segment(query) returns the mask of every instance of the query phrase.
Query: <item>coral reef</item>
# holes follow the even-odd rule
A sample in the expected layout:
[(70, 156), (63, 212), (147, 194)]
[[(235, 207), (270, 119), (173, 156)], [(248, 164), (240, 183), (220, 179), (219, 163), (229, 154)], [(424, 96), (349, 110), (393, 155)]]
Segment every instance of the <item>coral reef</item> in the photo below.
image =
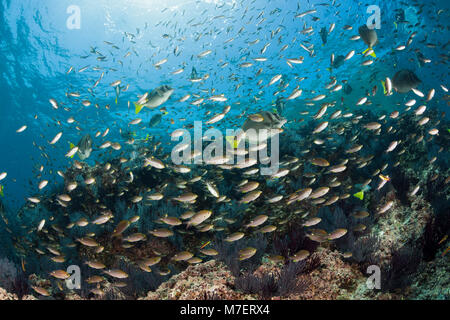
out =
[(186, 270), (174, 276), (164, 283), (154, 292), (149, 292), (145, 298), (150, 300), (161, 299), (183, 300), (188, 299), (204, 299), (212, 294), (219, 299), (238, 299), (251, 298), (251, 296), (241, 294), (233, 290), (231, 286), (234, 282), (234, 277), (224, 264), (215, 260), (211, 260), (204, 263), (189, 266)]

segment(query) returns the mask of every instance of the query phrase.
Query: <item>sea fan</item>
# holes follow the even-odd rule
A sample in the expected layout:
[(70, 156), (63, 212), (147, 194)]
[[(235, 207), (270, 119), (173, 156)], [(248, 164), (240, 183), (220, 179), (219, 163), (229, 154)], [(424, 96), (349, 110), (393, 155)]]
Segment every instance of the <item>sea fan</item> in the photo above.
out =
[(299, 279), (298, 275), (308, 273), (318, 266), (316, 258), (312, 258), (297, 263), (291, 262), (283, 267), (279, 270), (272, 272), (266, 272), (260, 276), (257, 276), (249, 272), (247, 272), (235, 279), (235, 288), (249, 294), (258, 294), (263, 299), (269, 299), (274, 296), (287, 296), (291, 294), (299, 294), (308, 288), (310, 282), (304, 278)]
[(6, 290), (7, 291), (12, 291), (14, 286), (14, 283), (18, 273), (15, 264), (6, 258), (0, 258), (0, 287)]

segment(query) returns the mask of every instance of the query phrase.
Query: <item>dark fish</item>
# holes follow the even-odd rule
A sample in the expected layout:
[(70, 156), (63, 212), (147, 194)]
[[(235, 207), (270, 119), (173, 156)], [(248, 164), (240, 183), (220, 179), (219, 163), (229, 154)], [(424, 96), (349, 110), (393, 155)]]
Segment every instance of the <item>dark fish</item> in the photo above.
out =
[(345, 60), (345, 56), (341, 55), (338, 55), (334, 60), (332, 66), (332, 68), (338, 68), (343, 64)]
[(324, 46), (327, 42), (327, 37), (328, 33), (325, 27), (322, 27), (320, 31), (320, 35)]
[(416, 88), (421, 82), (421, 80), (417, 77), (413, 71), (407, 69), (403, 69), (403, 70), (398, 71), (394, 76), (392, 80), (392, 84), (396, 91), (400, 93), (405, 93), (409, 91), (413, 88)]
[(149, 127), (154, 127), (158, 125), (159, 124), (160, 124), (162, 118), (162, 114), (160, 113), (155, 114), (150, 120), (149, 123)]
[(196, 71), (195, 67), (192, 67), (192, 69), (190, 79), (195, 79), (199, 78), (198, 75), (197, 71)]
[(88, 134), (84, 135), (78, 144), (78, 155), (81, 160), (85, 160), (85, 159), (89, 158), (90, 155), (92, 151), (92, 139), (90, 135)]
[(371, 48), (378, 43), (377, 33), (376, 33), (375, 29), (369, 29), (365, 24), (361, 26), (360, 26), (358, 30), (359, 34), (361, 37), (361, 38), (368, 47)]
[(346, 84), (345, 84), (343, 89), (345, 94), (351, 94), (352, 90), (352, 88), (348, 83)]
[(415, 52), (418, 62), (419, 66), (422, 67), (424, 66), (425, 62), (424, 62), (426, 59), (424, 55), (419, 51), (417, 51)]
[(395, 19), (397, 23), (402, 23), (406, 22), (405, 19), (405, 13), (403, 9), (398, 9), (394, 10), (396, 11), (395, 15)]

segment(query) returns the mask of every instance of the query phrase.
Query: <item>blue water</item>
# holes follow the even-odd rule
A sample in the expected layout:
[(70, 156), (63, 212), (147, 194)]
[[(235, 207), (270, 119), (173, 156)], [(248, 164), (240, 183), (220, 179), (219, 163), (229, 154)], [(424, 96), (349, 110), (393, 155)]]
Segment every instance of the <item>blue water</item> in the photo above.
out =
[[(327, 101), (337, 101), (346, 110), (352, 111), (357, 100), (376, 85), (382, 93), (381, 81), (403, 68), (413, 69), (422, 82), (417, 88), (426, 94), (431, 87), (436, 89), (433, 107), (448, 114), (448, 105), (440, 85), (449, 86), (448, 56), (449, 52), (448, 24), (450, 3), (446, 1), (422, 1), (403, 3), (399, 1), (340, 1), (334, 6), (322, 6), (323, 0), (300, 1), (282, 0), (271, 1), (155, 0), (76, 1), (72, 0), (0, 0), (0, 171), (9, 174), (0, 183), (4, 188), (4, 196), (0, 198), (11, 213), (24, 206), (27, 197), (38, 195), (38, 182), (46, 178), (50, 184), (41, 194), (49, 194), (64, 181), (55, 171), (65, 170), (72, 162), (65, 157), (71, 142), (76, 144), (85, 133), (95, 134), (110, 129), (107, 137), (93, 138), (96, 146), (108, 140), (121, 142), (122, 151), (94, 152), (89, 164), (119, 155), (123, 151), (130, 152), (118, 130), (135, 130), (143, 139), (148, 133), (167, 144), (170, 140), (167, 133), (196, 120), (205, 121), (228, 105), (232, 106), (229, 115), (215, 127), (223, 129), (239, 127), (245, 119), (237, 117), (244, 111), (249, 114), (262, 109), (271, 110), (276, 99), (276, 86), (258, 88), (255, 72), (263, 67), (264, 85), (276, 74), (283, 74), (284, 83), (291, 83), (282, 96), (286, 96), (298, 83), (303, 90), (301, 98), (287, 104), (284, 116), (289, 120), (288, 129), (296, 126), (295, 121), (302, 117), (299, 112), (308, 110), (313, 114), (319, 108), (306, 106), (306, 100), (320, 93), (327, 93)], [(132, 102), (138, 100), (138, 95), (166, 83), (176, 90), (165, 106), (168, 112), (157, 127), (140, 129), (128, 125), (136, 117)], [(381, 16), (381, 29), (377, 30), (380, 43), (374, 47), (377, 58), (372, 66), (361, 66), (360, 54), (367, 46), (361, 41), (348, 40), (371, 15), (365, 11), (369, 5), (379, 5)], [(345, 95), (342, 91), (328, 94), (324, 87), (329, 81), (330, 54), (345, 55), (355, 49), (356, 55), (331, 74), (341, 80), (349, 80), (353, 89), (352, 95)], [(405, 101), (417, 97), (410, 91), (406, 94), (396, 94), (388, 99), (380, 93), (372, 100), (372, 105), (365, 107), (375, 112), (403, 110)], [(227, 102), (211, 102), (198, 106), (189, 105), (193, 98), (183, 104), (176, 101), (185, 95), (200, 92), (199, 88), (212, 89), (228, 98)], [(80, 29), (69, 29), (66, 24), (71, 14), (66, 11), (71, 4), (80, 7)], [(411, 26), (404, 25), (394, 26), (395, 11), (402, 7)], [(188, 82), (193, 66), (201, 76), (209, 73), (209, 78), (200, 84)], [(130, 87), (127, 92), (121, 92), (116, 104), (116, 94), (110, 83), (117, 80)], [(328, 29), (333, 22), (337, 25), (323, 46), (319, 33), (321, 27)], [(392, 49), (405, 43), (412, 32), (418, 32), (411, 46), (401, 52)], [(414, 52), (417, 48), (432, 62), (420, 67)], [(139, 115), (146, 127), (151, 117), (159, 111), (142, 110)], [(304, 56), (304, 62), (289, 68), (285, 59)], [(315, 7), (317, 12), (300, 19), (293, 16)], [(314, 57), (300, 47), (300, 43), (314, 46)], [(301, 34), (304, 24), (315, 27), (312, 34)], [(169, 60), (158, 70), (152, 65), (165, 57)], [(53, 146), (48, 143), (60, 131), (63, 137)], [(55, 111), (48, 99), (56, 99), (61, 107)], [(80, 92), (79, 100), (65, 96), (69, 92)], [(212, 54), (198, 59), (198, 53), (211, 49)], [(97, 87), (88, 91), (103, 72), (104, 76)], [(260, 56), (268, 57), (267, 62), (256, 62), (251, 59)], [(254, 63), (250, 68), (238, 67), (244, 61)], [(100, 62), (92, 48), (107, 58)], [(15, 133), (23, 124), (28, 126), (24, 133)], [(170, 73), (184, 67), (184, 72), (175, 76)], [(87, 108), (81, 104), (82, 99), (92, 101)], [(69, 125), (66, 121), (71, 115), (77, 122)], [(270, 41), (266, 54), (259, 51)], [(345, 25), (354, 26), (352, 31), (343, 31)], [(278, 28), (280, 32), (271, 39), (271, 32)], [(296, 77), (307, 77), (301, 83)], [(86, 72), (77, 72), (88, 65)], [(228, 66), (221, 68), (223, 62), (229, 62)], [(248, 44), (259, 38), (258, 44)], [(176, 46), (181, 53), (174, 55)], [(234, 41), (224, 44), (231, 37)], [(73, 72), (66, 74), (72, 66)], [(287, 49), (280, 51), (287, 44)]]
[[(375, 3), (380, 7), (382, 25), (379, 33), (380, 43), (375, 49), (378, 59), (377, 64), (364, 68), (359, 67), (355, 58), (337, 70), (347, 78), (361, 77), (361, 88), (354, 88), (350, 105), (360, 97), (356, 92), (372, 89), (363, 83), (376, 70), (391, 76), (399, 68), (414, 68), (426, 88), (437, 88), (448, 79), (448, 71), (445, 64), (438, 64), (440, 52), (439, 47), (447, 43), (446, 30), (435, 29), (436, 10), (448, 8), (447, 1), (427, 2), (420, 16), (416, 15), (417, 7), (408, 7), (408, 20), (420, 22), (421, 27), (406, 29), (400, 25), (398, 35), (395, 39), (392, 28), (396, 8), (405, 7), (397, 1), (344, 1), (339, 8), (318, 6), (315, 14), (320, 20), (312, 24), (310, 18), (297, 19), (292, 16), (323, 2), (319, 1), (301, 1), (297, 10), (297, 1), (230, 1), (221, 8), (217, 8), (218, 1), (113, 1), (99, 1), (94, 4), (89, 1), (1, 1), (1, 58), (1, 102), (0, 149), (2, 153), (0, 171), (8, 171), (8, 179), (4, 182), (4, 201), (15, 209), (23, 204), (26, 196), (36, 192), (36, 167), (44, 165), (43, 176), (56, 183), (61, 181), (57, 175), (48, 173), (65, 167), (68, 161), (64, 157), (69, 141), (79, 141), (80, 133), (64, 121), (76, 111), (76, 119), (85, 132), (104, 131), (108, 126), (112, 129), (109, 138), (117, 137), (118, 127), (124, 127), (134, 113), (128, 110), (127, 101), (136, 101), (136, 96), (165, 82), (176, 88), (176, 98), (181, 97), (197, 86), (186, 81), (192, 66), (202, 75), (208, 72), (210, 76), (203, 87), (214, 88), (228, 97), (227, 104), (241, 102), (241, 108), (234, 107), (231, 114), (239, 114), (241, 109), (267, 105), (275, 101), (274, 89), (264, 90), (258, 103), (249, 105), (250, 97), (259, 91), (255, 85), (246, 85), (246, 77), (252, 77), (259, 67), (256, 62), (252, 68), (237, 68), (238, 60), (251, 51), (250, 57), (260, 56), (259, 51), (270, 39), (270, 31), (280, 26), (282, 30), (271, 43), (265, 55), (270, 61), (261, 64), (265, 69), (265, 76), (269, 79), (276, 73), (283, 73), (289, 81), (295, 76), (308, 77), (300, 84), (303, 89), (314, 88), (327, 79), (330, 53), (345, 54), (352, 48), (361, 53), (365, 48), (364, 42), (343, 40), (357, 33), (357, 26), (364, 23), (370, 15), (364, 9)], [(95, 102), (102, 106), (110, 104), (112, 109), (72, 106), (64, 94), (70, 90), (82, 92), (82, 96), (94, 101), (86, 91), (100, 75), (102, 71), (88, 70), (82, 73), (65, 74), (72, 65), (76, 71), (86, 66), (116, 68), (114, 72), (106, 71), (103, 79), (95, 90)], [(417, 68), (417, 60), (411, 61), (413, 48), (391, 55), (392, 48), (408, 39), (407, 33), (418, 31), (415, 44), (432, 62), (424, 68)], [(189, 113), (173, 99), (167, 106), (170, 119), (192, 117), (198, 120), (203, 119), (205, 110), (195, 108)], [(65, 11), (72, 4), (78, 5), (81, 11), (81, 29), (69, 30), (66, 25), (70, 15)], [(285, 43), (290, 46), (281, 54), (285, 57), (305, 56), (304, 63), (291, 69), (277, 54)], [(119, 79), (130, 86), (128, 92), (121, 94), (118, 104), (114, 103), (115, 92), (108, 84)], [(318, 32), (321, 26), (328, 28), (333, 21), (337, 25), (323, 48)], [(51, 97), (73, 108), (72, 112), (54, 110), (48, 101)], [(312, 58), (297, 44), (300, 39), (314, 44), (316, 57)], [(315, 27), (314, 36), (301, 35), (303, 20)], [(84, 59), (92, 46), (109, 58), (103, 62), (97, 61), (95, 53)], [(60, 131), (64, 131), (63, 136), (54, 148), (46, 143)], [(52, 162), (41, 157), (33, 142), (44, 147)], [(151, 65), (167, 56), (170, 60), (157, 71)], [(428, 43), (438, 43), (438, 48), (430, 48), (418, 43), (425, 35)], [(194, 56), (208, 48), (214, 52), (201, 60)], [(211, 20), (227, 9), (225, 23)], [(265, 21), (255, 27), (256, 17), (263, 9)], [(186, 71), (178, 76), (169, 74), (184, 65)], [(21, 135), (14, 132), (25, 123), (29, 128)], [(234, 72), (240, 80), (232, 83), (226, 79)], [(171, 53), (177, 45), (182, 52), (177, 58)], [(342, 27), (347, 24), (354, 26), (353, 31), (343, 32)], [(156, 131), (168, 128), (168, 121), (164, 121)], [(221, 61), (231, 61), (228, 67), (220, 69)], [(235, 36), (234, 42), (224, 46), (223, 41)], [(164, 33), (175, 36), (174, 40), (161, 38)], [(103, 41), (115, 43), (120, 49), (113, 49)], [(124, 31), (134, 35), (134, 43), (130, 42), (132, 36), (124, 36)], [(241, 27), (246, 28), (239, 37), (235, 35)], [(260, 39), (259, 43), (249, 46), (247, 42)], [(233, 87), (240, 82), (244, 83), (236, 92)], [(446, 11), (439, 19), (444, 26)], [(204, 34), (199, 41), (194, 41), (197, 34)], [(311, 93), (305, 92), (302, 97), (313, 97)], [(280, 12), (269, 15), (271, 11), (279, 8)], [(299, 102), (294, 113), (302, 109)], [(232, 27), (233, 31), (226, 33), (226, 27)], [(128, 58), (123, 58), (127, 52), (133, 52)], [(62, 122), (61, 127), (56, 124), (57, 120)], [(444, 102), (439, 103), (445, 111)], [(169, 21), (169, 27), (162, 26)], [(190, 25), (205, 22), (199, 26)], [(222, 110), (220, 105), (214, 109)]]

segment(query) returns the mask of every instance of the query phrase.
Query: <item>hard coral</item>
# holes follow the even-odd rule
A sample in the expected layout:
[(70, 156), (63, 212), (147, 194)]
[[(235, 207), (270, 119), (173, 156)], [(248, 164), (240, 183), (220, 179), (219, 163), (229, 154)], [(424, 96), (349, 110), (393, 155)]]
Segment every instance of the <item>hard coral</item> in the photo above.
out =
[(230, 285), (233, 281), (233, 276), (226, 268), (224, 264), (214, 260), (203, 263), (189, 266), (186, 270), (174, 276), (166, 282), (161, 285), (156, 291), (148, 293), (144, 300), (177, 300), (200, 299), (213, 296), (216, 299), (241, 299), (245, 297), (242, 294), (235, 292)]

